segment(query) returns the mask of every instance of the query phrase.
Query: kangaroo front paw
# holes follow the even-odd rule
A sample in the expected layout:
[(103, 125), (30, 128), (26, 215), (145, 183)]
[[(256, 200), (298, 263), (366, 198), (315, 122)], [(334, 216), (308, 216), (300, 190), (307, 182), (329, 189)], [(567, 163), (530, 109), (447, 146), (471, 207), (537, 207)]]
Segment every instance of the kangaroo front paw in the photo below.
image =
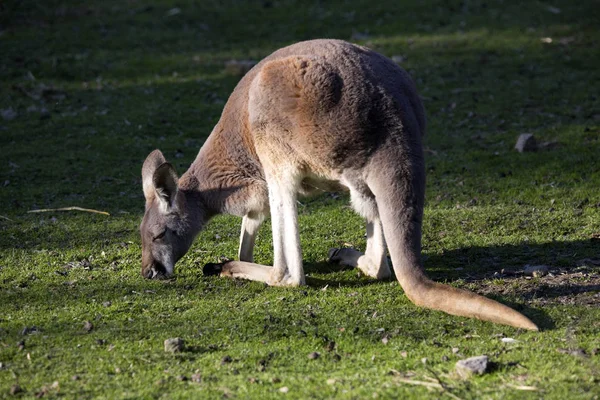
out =
[(331, 248), (328, 252), (328, 257), (327, 261), (330, 263), (336, 263), (341, 260), (340, 259), (339, 254), (341, 249), (339, 248)]
[(357, 261), (363, 254), (357, 250), (352, 248), (331, 248), (328, 253), (328, 262), (338, 264), (344, 266), (357, 267)]
[(203, 270), (203, 274), (206, 276), (213, 276), (220, 275), (222, 271), (224, 263), (208, 263), (204, 265)]

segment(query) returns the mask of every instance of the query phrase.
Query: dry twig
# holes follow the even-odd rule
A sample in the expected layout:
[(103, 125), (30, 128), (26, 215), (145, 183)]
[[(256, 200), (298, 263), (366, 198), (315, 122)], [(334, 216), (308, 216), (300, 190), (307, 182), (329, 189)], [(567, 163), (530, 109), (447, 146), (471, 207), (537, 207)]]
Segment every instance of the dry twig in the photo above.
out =
[(509, 387), (513, 389), (525, 391), (536, 391), (540, 390), (538, 388), (533, 386), (517, 385), (507, 383), (506, 386)]
[(107, 212), (93, 209), (88, 209), (75, 206), (71, 206), (73, 207), (68, 207), (49, 209), (43, 209), (29, 210), (28, 213), (40, 213), (45, 212), (66, 211), (80, 211), (100, 214), (109, 216), (111, 215)]

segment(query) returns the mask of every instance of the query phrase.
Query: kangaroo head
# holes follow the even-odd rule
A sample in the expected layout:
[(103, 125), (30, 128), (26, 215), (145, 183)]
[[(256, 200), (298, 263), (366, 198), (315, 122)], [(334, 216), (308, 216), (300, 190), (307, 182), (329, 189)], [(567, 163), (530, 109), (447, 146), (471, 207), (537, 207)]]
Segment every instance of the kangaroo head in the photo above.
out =
[(145, 212), (140, 228), (142, 244), (142, 276), (148, 278), (169, 278), (173, 273), (175, 264), (187, 251), (191, 245), (195, 235), (188, 210), (185, 193), (179, 190), (178, 177), (172, 165), (166, 162), (165, 158), (159, 150), (154, 150), (146, 159), (142, 168), (143, 189), (146, 201)]

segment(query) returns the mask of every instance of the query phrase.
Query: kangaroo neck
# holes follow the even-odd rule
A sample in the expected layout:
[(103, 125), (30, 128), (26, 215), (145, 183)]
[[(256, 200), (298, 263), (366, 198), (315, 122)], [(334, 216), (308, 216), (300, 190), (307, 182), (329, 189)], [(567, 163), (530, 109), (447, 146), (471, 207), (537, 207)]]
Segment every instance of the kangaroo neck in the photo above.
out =
[(209, 216), (223, 213), (243, 216), (249, 211), (246, 206), (250, 194), (256, 186), (266, 186), (262, 169), (251, 143), (247, 141), (243, 132), (239, 132), (239, 129), (227, 130), (220, 122), (200, 150), (197, 157), (186, 173), (180, 179), (180, 187), (191, 194), (195, 202), (200, 202), (199, 206), (203, 207)]

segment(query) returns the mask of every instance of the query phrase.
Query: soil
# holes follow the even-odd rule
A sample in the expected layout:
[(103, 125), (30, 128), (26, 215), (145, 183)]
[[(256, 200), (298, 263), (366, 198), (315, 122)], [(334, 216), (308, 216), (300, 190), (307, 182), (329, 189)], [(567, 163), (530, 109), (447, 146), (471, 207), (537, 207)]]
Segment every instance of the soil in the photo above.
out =
[(485, 295), (508, 295), (517, 296), (529, 301), (533, 305), (581, 305), (596, 306), (600, 305), (600, 260), (581, 260), (578, 266), (569, 269), (549, 267), (549, 272), (546, 276), (536, 277), (527, 276), (523, 271), (508, 271), (504, 270), (500, 273), (496, 272), (482, 277), (478, 280), (477, 285), (473, 290)]

